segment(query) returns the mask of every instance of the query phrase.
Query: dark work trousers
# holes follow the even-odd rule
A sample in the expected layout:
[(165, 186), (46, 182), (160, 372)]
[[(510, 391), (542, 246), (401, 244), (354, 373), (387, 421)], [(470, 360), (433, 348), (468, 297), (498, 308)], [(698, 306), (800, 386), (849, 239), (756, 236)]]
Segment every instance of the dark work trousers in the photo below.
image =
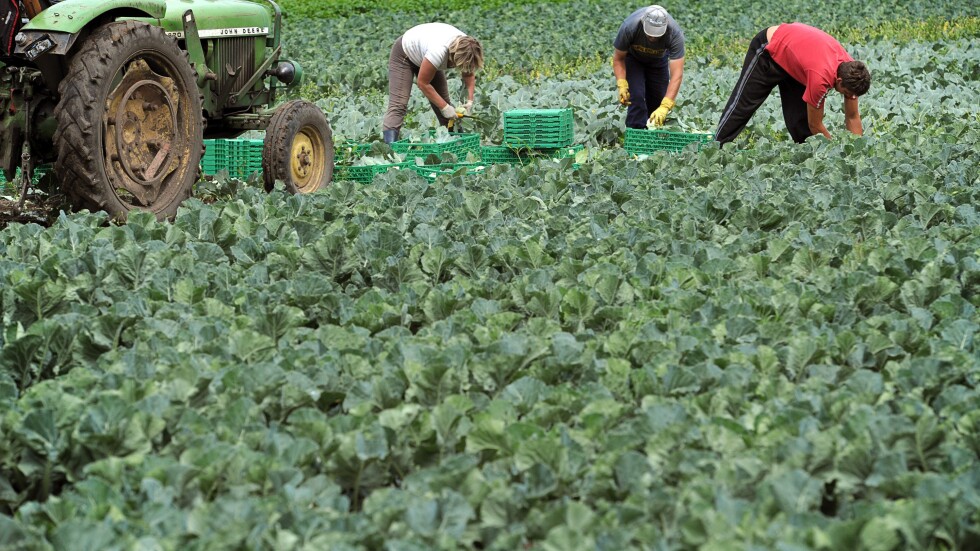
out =
[[(420, 67), (412, 63), (406, 55), (402, 46), (402, 37), (399, 37), (392, 47), (388, 67), (389, 89), (389, 97), (388, 106), (383, 121), (383, 130), (400, 130), (407, 112), (408, 103), (414, 80), (418, 75)], [(449, 104), (450, 99), (446, 77), (444, 71), (437, 71), (431, 82), (438, 94)], [(449, 120), (442, 115), (439, 108), (430, 101), (430, 104), (441, 126), (446, 126)]]
[(807, 106), (803, 99), (805, 86), (792, 77), (772, 59), (766, 48), (768, 43), (765, 28), (751, 41), (739, 79), (727, 103), (720, 120), (714, 139), (723, 144), (734, 140), (745, 127), (750, 119), (770, 94), (774, 87), (778, 86), (784, 120), (794, 142), (801, 143), (812, 134), (808, 124)]
[(627, 128), (645, 129), (650, 116), (660, 105), (666, 93), (669, 81), (668, 61), (666, 56), (653, 62), (642, 62), (628, 52), (625, 60), (626, 76), (629, 85), (630, 99), (630, 104), (627, 110), (626, 123)]

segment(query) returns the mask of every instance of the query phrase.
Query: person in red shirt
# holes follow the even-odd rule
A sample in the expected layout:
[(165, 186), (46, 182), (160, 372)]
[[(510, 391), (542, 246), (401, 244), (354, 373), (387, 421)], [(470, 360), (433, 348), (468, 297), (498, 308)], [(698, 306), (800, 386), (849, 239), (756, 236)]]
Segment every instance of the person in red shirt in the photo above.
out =
[(871, 75), (864, 62), (853, 60), (836, 39), (821, 30), (801, 23), (791, 23), (769, 27), (756, 35), (750, 44), (739, 79), (723, 111), (715, 136), (716, 141), (725, 144), (735, 139), (775, 87), (779, 88), (784, 119), (793, 140), (800, 144), (809, 136), (820, 133), (830, 140), (830, 135), (823, 122), (826, 97), (832, 89), (838, 92), (844, 97), (845, 126), (852, 134), (863, 135), (863, 129), (858, 106), (858, 97), (866, 93), (870, 87)]

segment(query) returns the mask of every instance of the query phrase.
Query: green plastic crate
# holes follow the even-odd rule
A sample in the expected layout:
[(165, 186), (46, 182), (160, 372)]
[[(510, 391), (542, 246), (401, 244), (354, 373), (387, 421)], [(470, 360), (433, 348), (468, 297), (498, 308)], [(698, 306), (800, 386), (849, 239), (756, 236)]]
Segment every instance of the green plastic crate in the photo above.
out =
[(214, 174), (225, 169), (233, 177), (244, 178), (255, 172), (262, 172), (262, 158), (263, 140), (251, 139), (210, 139), (204, 141), (206, 150), (201, 162), (202, 168), (206, 174)]
[(230, 140), (218, 139), (208, 139), (204, 140), (205, 152), (201, 161), (202, 168), (206, 174), (214, 174), (222, 170), (228, 170), (228, 160), (231, 146), (227, 142)]
[[(459, 133), (454, 135), (454, 139), (446, 142), (436, 143), (413, 142), (406, 139), (393, 142), (391, 146), (394, 152), (406, 155), (406, 159), (410, 161), (414, 158), (424, 158), (431, 154), (440, 155), (444, 153), (454, 153), (458, 159), (464, 159), (468, 153), (480, 154), (480, 135), (476, 133)], [(430, 132), (430, 136), (434, 136), (436, 132)]]
[(233, 141), (229, 159), (229, 173), (241, 177), (246, 177), (253, 173), (262, 171), (262, 152), (264, 141), (252, 139), (238, 139)]
[(529, 149), (523, 148), (517, 149), (502, 145), (489, 145), (481, 147), (481, 157), (484, 164), (526, 164), (538, 159), (544, 158), (558, 160), (570, 157), (574, 158), (577, 153), (585, 148), (583, 144), (578, 144), (560, 148)]
[(569, 146), (546, 151), (548, 152), (549, 157), (555, 160), (559, 160), (567, 158), (575, 158), (578, 153), (584, 149), (584, 144), (576, 144)]
[(573, 112), (572, 108), (562, 108), (560, 109), (515, 109), (509, 110), (503, 113), (504, 125), (521, 125), (556, 126), (561, 127), (573, 125)]
[(370, 184), (377, 175), (385, 173), (389, 170), (396, 169), (410, 168), (413, 163), (403, 163), (357, 166), (335, 165), (333, 181), (348, 180), (366, 184)]
[(461, 170), (465, 170), (465, 174), (474, 174), (482, 172), (486, 169), (486, 165), (482, 163), (443, 163), (445, 164), (425, 165), (410, 165), (410, 168), (420, 175), (428, 180), (433, 181), (442, 175), (451, 175)]
[(570, 145), (574, 140), (574, 136), (572, 133), (550, 134), (536, 132), (524, 135), (509, 135), (504, 138), (504, 144), (513, 148), (529, 148), (533, 149), (558, 148)]
[(636, 155), (642, 155), (651, 154), (657, 151), (679, 152), (692, 143), (699, 150), (703, 144), (712, 141), (713, 135), (709, 133), (689, 133), (659, 129), (649, 130), (626, 128), (625, 148), (628, 153)]
[(531, 161), (533, 157), (533, 151), (525, 149), (515, 149), (502, 145), (486, 145), (481, 147), (481, 158), (484, 163), (491, 164), (523, 164)]
[(504, 139), (504, 144), (513, 148), (558, 148), (571, 145), (574, 140), (574, 125), (573, 112), (571, 108), (562, 109), (519, 109), (506, 111), (503, 115)]
[(578, 169), (581, 165), (574, 160), (578, 152), (584, 149), (584, 144), (575, 144), (567, 147), (543, 150), (540, 151), (547, 154), (548, 158), (555, 161), (560, 161), (567, 158), (573, 159), (573, 162), (571, 166), (572, 169)]
[(342, 159), (357, 159), (366, 156), (370, 151), (372, 144), (370, 143), (361, 143), (349, 140), (335, 146), (335, 158)]

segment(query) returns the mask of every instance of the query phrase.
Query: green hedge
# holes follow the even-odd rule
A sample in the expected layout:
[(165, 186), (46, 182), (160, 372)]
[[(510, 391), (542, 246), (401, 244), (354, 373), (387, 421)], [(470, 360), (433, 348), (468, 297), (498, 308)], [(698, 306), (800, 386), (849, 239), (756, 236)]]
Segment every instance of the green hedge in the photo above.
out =
[[(390, 0), (383, 3), (366, 0), (284, 0), (280, 4), (289, 16), (294, 17), (327, 18), (348, 16), (355, 14), (371, 12), (383, 7), (387, 11), (398, 11), (437, 14), (478, 6), (485, 7), (493, 7), (514, 3), (508, 0)], [(559, 2), (563, 0), (539, 0), (534, 3), (551, 2)]]

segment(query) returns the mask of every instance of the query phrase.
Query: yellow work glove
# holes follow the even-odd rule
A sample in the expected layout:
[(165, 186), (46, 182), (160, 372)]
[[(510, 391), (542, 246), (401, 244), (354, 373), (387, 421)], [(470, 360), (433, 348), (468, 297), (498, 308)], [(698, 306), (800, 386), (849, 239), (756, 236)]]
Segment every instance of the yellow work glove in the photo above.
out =
[(618, 93), (619, 102), (623, 105), (630, 105), (630, 100), (629, 87), (628, 83), (626, 79), (617, 79), (617, 83)]
[(665, 122), (669, 111), (675, 106), (675, 102), (669, 98), (665, 97), (662, 101), (660, 106), (653, 112), (649, 118), (647, 126), (650, 127), (661, 127)]

